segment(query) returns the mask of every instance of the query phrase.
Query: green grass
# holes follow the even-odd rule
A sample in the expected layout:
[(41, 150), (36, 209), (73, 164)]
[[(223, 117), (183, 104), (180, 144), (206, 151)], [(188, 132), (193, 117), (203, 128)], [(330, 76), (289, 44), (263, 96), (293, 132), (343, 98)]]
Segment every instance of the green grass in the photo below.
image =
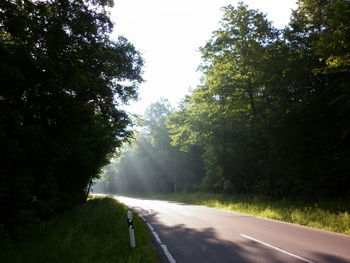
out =
[(9, 262), (13, 263), (18, 262), (31, 262), (35, 263), (46, 262), (53, 262), (68, 263), (83, 262), (106, 263), (110, 262), (117, 263), (136, 263), (159, 262), (158, 257), (151, 243), (151, 236), (141, 219), (134, 214), (134, 224), (137, 248), (130, 248), (129, 241), (129, 234), (126, 222), (126, 215), (127, 207), (115, 200), (110, 198), (92, 198), (85, 204), (55, 218), (51, 221), (45, 224), (29, 239), (18, 241), (0, 240), (1, 251), (0, 252), (0, 262), (4, 263)]
[(272, 200), (267, 198), (254, 196), (233, 195), (202, 193), (180, 193), (176, 194), (156, 195), (148, 196), (154, 198), (168, 200), (223, 209), (265, 218), (272, 219), (303, 225), (314, 228), (322, 229), (345, 234), (350, 235), (350, 205), (348, 202), (334, 201), (325, 201), (318, 203), (308, 203), (295, 202), (284, 200)]

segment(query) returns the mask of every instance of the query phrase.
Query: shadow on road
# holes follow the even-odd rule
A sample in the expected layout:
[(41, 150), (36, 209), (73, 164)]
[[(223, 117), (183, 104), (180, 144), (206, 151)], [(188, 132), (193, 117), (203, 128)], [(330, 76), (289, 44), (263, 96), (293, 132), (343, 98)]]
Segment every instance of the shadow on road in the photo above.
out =
[(312, 257), (317, 259), (316, 263), (317, 262), (323, 263), (321, 262), (330, 263), (349, 263), (349, 260), (343, 259), (337, 256), (329, 255), (316, 252), (313, 253), (314, 256)]
[[(228, 262), (241, 263), (255, 262), (264, 263), (285, 263), (308, 262), (288, 255), (263, 245), (254, 241), (242, 238), (236, 233), (227, 233), (224, 238), (218, 235), (213, 227), (204, 227), (196, 226), (190, 228), (186, 227), (186, 223), (173, 225), (166, 225), (157, 217), (162, 216), (154, 210), (145, 210), (139, 207), (132, 207), (152, 225), (175, 259), (177, 263), (208, 263), (215, 262), (224, 263)], [(307, 251), (307, 254), (311, 261), (310, 262), (316, 262), (347, 263), (349, 261), (335, 255), (322, 254), (317, 251)]]
[(178, 263), (208, 263), (217, 262), (224, 263), (228, 262), (243, 263), (253, 262), (270, 263), (284, 262), (288, 263), (301, 262), (300, 260), (283, 255), (285, 254), (273, 253), (272, 254), (270, 249), (261, 246), (261, 245), (249, 240), (242, 240), (236, 243), (219, 238), (213, 228), (192, 229), (188, 228), (183, 224), (177, 225), (170, 227), (165, 226), (157, 221), (157, 214), (152, 214), (150, 215), (144, 215), (146, 219), (155, 229)]

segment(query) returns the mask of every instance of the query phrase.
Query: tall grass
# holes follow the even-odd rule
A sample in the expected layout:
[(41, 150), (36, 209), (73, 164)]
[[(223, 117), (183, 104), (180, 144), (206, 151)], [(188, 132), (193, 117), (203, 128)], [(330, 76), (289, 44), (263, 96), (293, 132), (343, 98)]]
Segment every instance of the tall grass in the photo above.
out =
[(0, 262), (27, 262), (25, 263), (56, 262), (64, 263), (83, 262), (106, 263), (111, 262), (115, 263), (158, 262), (158, 257), (151, 243), (151, 236), (142, 221), (135, 214), (135, 220), (134, 224), (136, 237), (137, 247), (132, 249), (129, 244), (129, 235), (126, 220), (126, 215), (127, 207), (113, 199), (109, 198), (93, 198), (83, 205), (64, 214), (45, 224), (31, 237), (17, 242), (3, 239), (0, 240), (1, 251), (0, 256)]
[(152, 197), (166, 200), (170, 200), (197, 205), (201, 205), (228, 210), (256, 216), (260, 217), (288, 222), (345, 234), (350, 235), (350, 203), (339, 201), (325, 201), (317, 203), (294, 202), (286, 200), (273, 200), (265, 197), (238, 195), (232, 195), (205, 193), (177, 193), (179, 194), (152, 195)]

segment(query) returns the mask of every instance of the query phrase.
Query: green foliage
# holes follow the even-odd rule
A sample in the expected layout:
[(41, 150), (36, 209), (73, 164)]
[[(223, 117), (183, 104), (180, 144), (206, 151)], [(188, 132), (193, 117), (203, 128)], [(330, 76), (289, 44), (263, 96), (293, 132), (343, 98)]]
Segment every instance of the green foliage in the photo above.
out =
[(29, 238), (14, 242), (2, 239), (0, 242), (1, 247), (0, 262), (7, 262), (75, 262), (117, 262), (124, 263), (128, 262), (133, 263), (140, 262), (158, 262), (157, 256), (155, 252), (155, 248), (151, 246), (151, 236), (146, 227), (140, 218), (134, 215), (134, 224), (137, 247), (133, 249), (130, 246), (129, 235), (126, 220), (126, 213), (128, 209), (123, 205), (115, 200), (108, 198), (92, 198), (85, 204), (54, 218), (40, 227), (38, 232), (36, 232)]
[[(195, 146), (203, 148), (202, 157), (206, 173), (201, 185), (202, 189), (217, 192), (240, 193), (256, 193), (280, 198), (297, 196), (301, 198), (341, 197), (348, 198), (350, 193), (346, 186), (350, 183), (348, 174), (349, 164), (349, 104), (350, 100), (348, 85), (350, 76), (347, 65), (348, 47), (348, 13), (350, 9), (349, 1), (299, 1), (299, 6), (293, 15), (290, 25), (283, 30), (276, 30), (261, 12), (255, 10), (251, 10), (241, 2), (237, 7), (229, 6), (224, 8), (224, 14), (220, 27), (202, 49), (203, 62), (201, 67), (203, 72), (203, 83), (188, 96), (178, 111), (170, 115), (168, 122), (173, 145), (185, 150)], [(336, 57), (337, 63), (329, 63)]]
[(145, 114), (142, 130), (136, 135), (135, 140), (131, 144), (123, 146), (121, 157), (114, 163), (105, 168), (108, 174), (108, 182), (99, 182), (93, 187), (94, 191), (98, 191), (113, 193), (138, 193), (161, 192), (174, 192), (184, 190), (192, 190), (196, 188), (196, 184), (200, 182), (203, 172), (199, 149), (193, 148), (188, 152), (181, 152), (178, 147), (175, 147), (170, 144), (170, 138), (169, 129), (166, 124), (168, 117), (173, 111), (168, 101), (162, 98), (161, 100), (150, 105)]
[(36, 224), (38, 219), (46, 219), (68, 207), (85, 201), (93, 179), (98, 177), (100, 170), (108, 161), (114, 152), (132, 133), (126, 128), (130, 121), (126, 113), (118, 109), (119, 105), (136, 96), (136, 86), (142, 80), (140, 76), (142, 60), (132, 45), (123, 38), (113, 41), (108, 38), (113, 26), (109, 18), (107, 9), (114, 1), (76, 1), (58, 0), (56, 1), (1, 1), (0, 6), (0, 58), (0, 87), (0, 156), (1, 160), (0, 209), (4, 213), (0, 220), (0, 232), (4, 229), (15, 232), (18, 225)]
[(272, 91), (267, 85), (268, 63), (276, 57), (275, 52), (278, 48), (279, 38), (279, 32), (271, 26), (263, 14), (255, 10), (250, 10), (242, 3), (236, 8), (229, 6), (223, 9), (225, 13), (219, 30), (215, 31), (212, 38), (202, 50), (203, 58), (202, 68), (205, 78), (203, 85), (197, 88), (185, 102), (184, 109), (170, 117), (170, 126), (174, 135), (172, 136), (174, 144), (184, 147), (189, 144), (201, 145), (205, 152), (203, 156), (207, 172), (207, 177), (203, 185), (204, 189), (242, 192), (251, 190), (256, 180), (260, 179), (259, 151), (265, 151), (265, 138), (264, 133), (266, 115), (272, 111), (271, 98)]
[[(203, 82), (187, 96), (175, 111), (166, 106), (166, 100), (150, 106), (145, 118), (145, 130), (138, 135), (135, 145), (126, 151), (115, 168), (115, 184), (122, 186), (118, 192), (168, 192), (177, 189), (201, 190), (223, 193), (259, 194), (277, 199), (284, 198), (315, 200), (326, 198), (349, 198), (350, 169), (349, 134), (350, 96), (349, 92), (350, 74), (348, 68), (348, 22), (349, 2), (344, 0), (328, 1), (306, 1), (299, 1), (299, 7), (294, 11), (289, 26), (282, 30), (274, 28), (264, 14), (241, 3), (234, 7), (230, 5), (223, 8), (224, 15), (219, 28), (201, 50)], [(133, 185), (132, 190), (127, 187), (127, 181)]]
[(350, 31), (349, 27), (350, 5), (349, 1), (344, 0), (326, 1), (316, 1), (304, 0), (299, 2), (299, 7), (291, 24), (299, 29), (299, 34), (302, 33), (307, 39), (314, 52), (323, 63), (321, 67), (315, 68), (315, 72), (331, 73), (332, 72), (349, 72), (350, 66), (350, 41), (349, 37)]

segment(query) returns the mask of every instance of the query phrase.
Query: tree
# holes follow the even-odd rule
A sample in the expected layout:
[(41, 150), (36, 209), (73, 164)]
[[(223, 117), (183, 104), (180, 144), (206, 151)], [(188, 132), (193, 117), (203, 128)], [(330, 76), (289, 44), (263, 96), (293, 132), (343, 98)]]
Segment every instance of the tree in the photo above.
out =
[[(294, 184), (304, 194), (311, 196), (317, 191), (317, 196), (349, 196), (349, 191), (344, 186), (349, 180), (347, 173), (349, 136), (347, 136), (349, 124), (347, 116), (349, 112), (349, 96), (348, 85), (350, 77), (347, 64), (348, 44), (348, 20), (346, 16), (350, 10), (349, 1), (306, 1), (298, 1), (299, 7), (293, 14), (289, 27), (285, 30), (284, 35), (292, 60), (297, 65), (303, 65), (290, 70), (289, 73), (295, 80), (297, 75), (301, 81), (294, 81), (289, 77), (289, 86), (293, 85), (294, 94), (298, 96), (293, 108), (289, 109), (282, 122), (285, 130), (281, 135), (286, 134), (293, 143), (288, 145), (287, 140), (280, 141), (283, 148), (288, 148), (289, 162), (286, 157), (284, 163), (293, 170)], [(293, 130), (295, 135), (289, 136)]]
[(201, 153), (199, 149), (192, 149), (186, 152), (180, 151), (179, 147), (172, 146), (169, 132), (170, 128), (167, 125), (168, 119), (174, 110), (167, 99), (162, 99), (157, 102), (153, 103), (148, 107), (144, 116), (143, 123), (135, 134), (134, 141), (124, 146), (121, 152), (121, 156), (113, 167), (110, 166), (107, 170), (114, 170), (114, 175), (110, 175), (115, 177), (108, 180), (114, 182), (114, 191), (120, 193), (147, 193), (151, 192), (162, 193), (174, 192), (187, 190), (188, 191), (196, 189), (203, 176), (203, 168), (200, 156)]
[(186, 103), (188, 108), (182, 112), (188, 117), (183, 119), (183, 123), (173, 124), (174, 144), (178, 141), (179, 133), (189, 136), (187, 142), (193, 142), (192, 138), (196, 138), (198, 143), (204, 147), (206, 154), (206, 167), (209, 181), (208, 185), (217, 185), (216, 190), (233, 191), (247, 191), (255, 185), (261, 169), (257, 158), (266, 151), (266, 139), (264, 135), (265, 124), (264, 120), (271, 104), (271, 91), (266, 83), (270, 80), (267, 69), (271, 67), (271, 62), (274, 58), (274, 52), (280, 43), (278, 30), (274, 29), (264, 15), (256, 10), (251, 10), (241, 2), (237, 7), (229, 6), (223, 8), (224, 14), (220, 27), (202, 49), (203, 62), (201, 67), (205, 76), (203, 85), (196, 89)]
[(203, 83), (192, 92), (185, 100), (179, 111), (169, 117), (173, 144), (187, 150), (193, 145), (200, 146), (204, 152), (202, 156), (206, 173), (202, 186), (205, 190), (264, 194), (279, 198), (284, 197), (316, 198), (339, 196), (349, 196), (349, 190), (344, 186), (348, 184), (349, 144), (349, 109), (348, 32), (348, 22), (349, 2), (341, 0), (331, 1), (299, 1), (298, 9), (294, 11), (290, 25), (282, 31), (274, 29), (261, 12), (249, 9), (242, 2), (236, 7), (228, 6), (224, 8), (224, 15), (220, 27), (202, 49), (203, 62), (201, 67), (203, 71)]
[(298, 2), (299, 6), (297, 10), (294, 13), (291, 25), (294, 30), (299, 32), (299, 36), (301, 36), (306, 40), (316, 56), (323, 62), (319, 68), (315, 68), (314, 71), (327, 73), (334, 72), (348, 72), (350, 68), (349, 29), (350, 24), (349, 20), (350, 12), (350, 2), (345, 0), (323, 1), (319, 1), (302, 0)]
[(113, 1), (106, 0), (96, 1), (82, 1), (56, 0), (54, 1), (2, 1), (0, 5), (0, 54), (1, 58), (0, 99), (0, 156), (2, 160), (1, 168), (0, 209), (6, 213), (0, 220), (1, 226), (7, 228), (33, 218), (46, 218), (70, 206), (84, 201), (94, 178), (97, 178), (101, 168), (106, 164), (114, 152), (132, 133), (126, 128), (130, 121), (126, 113), (117, 107), (135, 97), (137, 85), (142, 81), (141, 74), (142, 60), (133, 46), (124, 37), (112, 42), (109, 38), (109, 33), (113, 30), (113, 25), (108, 16), (107, 8), (113, 6)]

